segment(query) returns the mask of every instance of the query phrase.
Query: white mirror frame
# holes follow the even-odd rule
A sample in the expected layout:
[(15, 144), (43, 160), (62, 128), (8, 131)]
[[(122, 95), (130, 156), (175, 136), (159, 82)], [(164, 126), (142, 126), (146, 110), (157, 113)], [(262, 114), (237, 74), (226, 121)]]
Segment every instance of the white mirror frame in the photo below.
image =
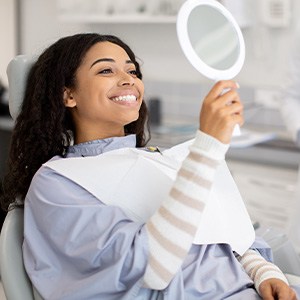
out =
[[(202, 74), (207, 77), (216, 81), (221, 80), (232, 79), (238, 74), (242, 67), (244, 63), (245, 57), (245, 45), (242, 33), (239, 26), (231, 14), (223, 5), (219, 3), (215, 0), (187, 0), (181, 7), (178, 13), (177, 20), (177, 33), (179, 42), (184, 53), (186, 57), (193, 66)], [(188, 22), (189, 16), (193, 9), (201, 5), (205, 5), (208, 6), (213, 7), (225, 16), (224, 17), (230, 21), (237, 34), (239, 45), (239, 56), (234, 65), (229, 68), (225, 70), (220, 70), (213, 68), (208, 65), (202, 60), (200, 58), (194, 50), (189, 38), (188, 29)]]

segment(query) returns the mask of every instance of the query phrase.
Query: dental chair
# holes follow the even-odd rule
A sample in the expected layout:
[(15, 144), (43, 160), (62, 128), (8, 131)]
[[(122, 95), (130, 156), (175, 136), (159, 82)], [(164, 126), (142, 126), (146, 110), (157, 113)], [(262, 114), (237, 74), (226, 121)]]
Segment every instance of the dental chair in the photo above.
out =
[[(0, 268), (1, 280), (6, 298), (8, 300), (42, 300), (42, 298), (32, 285), (27, 275), (24, 267), (22, 249), (24, 226), (24, 213), (23, 208), (14, 208), (8, 212), (3, 224), (0, 237)], [(11, 116), (15, 120), (18, 114), (24, 93), (28, 72), (35, 59), (25, 56), (18, 56), (10, 62), (7, 69), (7, 73), (9, 82), (9, 107)]]
[[(22, 249), (23, 237), (24, 215), (23, 208), (15, 208), (9, 211), (3, 225), (0, 238), (0, 271), (2, 283), (7, 300), (41, 300), (41, 297), (32, 285), (26, 273), (23, 263)], [(9, 107), (11, 116), (15, 120), (19, 112), (25, 89), (28, 72), (36, 59), (24, 55), (20, 55), (13, 59), (8, 66), (7, 72), (9, 84)], [(300, 276), (286, 274), (290, 284), (300, 284)], [(281, 268), (286, 266), (284, 260), (280, 262), (275, 261)], [(290, 273), (288, 268), (283, 268), (283, 272)]]
[(2, 227), (0, 238), (0, 267), (1, 279), (5, 295), (7, 300), (42, 300), (41, 297), (32, 285), (26, 273), (23, 263), (22, 247), (23, 239), (23, 231), (24, 215), (23, 208), (14, 208), (8, 212)]

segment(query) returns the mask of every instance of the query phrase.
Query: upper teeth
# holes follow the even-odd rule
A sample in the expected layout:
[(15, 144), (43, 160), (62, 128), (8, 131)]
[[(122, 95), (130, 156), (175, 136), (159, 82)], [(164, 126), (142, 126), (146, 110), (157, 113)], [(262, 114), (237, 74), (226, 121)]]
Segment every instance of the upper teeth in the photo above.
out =
[(124, 96), (120, 96), (112, 98), (112, 100), (117, 101), (136, 101), (136, 96), (132, 95), (126, 95)]

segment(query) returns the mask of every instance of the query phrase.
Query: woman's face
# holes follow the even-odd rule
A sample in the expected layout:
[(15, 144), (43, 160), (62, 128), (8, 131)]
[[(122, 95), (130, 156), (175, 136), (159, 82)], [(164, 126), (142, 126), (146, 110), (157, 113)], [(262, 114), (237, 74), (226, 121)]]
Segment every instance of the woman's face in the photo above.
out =
[(142, 82), (136, 75), (136, 70), (135, 66), (124, 49), (117, 45), (109, 42), (102, 42), (94, 45), (88, 51), (76, 73), (76, 85), (74, 89), (70, 89), (66, 88), (64, 92), (64, 101), (66, 106), (70, 107), (76, 130), (75, 137), (75, 142), (77, 143), (95, 139), (124, 135), (124, 126), (138, 119), (139, 115), (139, 111), (144, 95), (144, 86)]

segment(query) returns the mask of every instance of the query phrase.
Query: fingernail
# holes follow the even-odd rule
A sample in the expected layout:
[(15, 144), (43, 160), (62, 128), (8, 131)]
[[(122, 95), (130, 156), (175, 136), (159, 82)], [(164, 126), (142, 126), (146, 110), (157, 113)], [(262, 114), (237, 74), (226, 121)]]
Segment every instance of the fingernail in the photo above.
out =
[(239, 90), (240, 86), (238, 82), (236, 82), (236, 85)]

